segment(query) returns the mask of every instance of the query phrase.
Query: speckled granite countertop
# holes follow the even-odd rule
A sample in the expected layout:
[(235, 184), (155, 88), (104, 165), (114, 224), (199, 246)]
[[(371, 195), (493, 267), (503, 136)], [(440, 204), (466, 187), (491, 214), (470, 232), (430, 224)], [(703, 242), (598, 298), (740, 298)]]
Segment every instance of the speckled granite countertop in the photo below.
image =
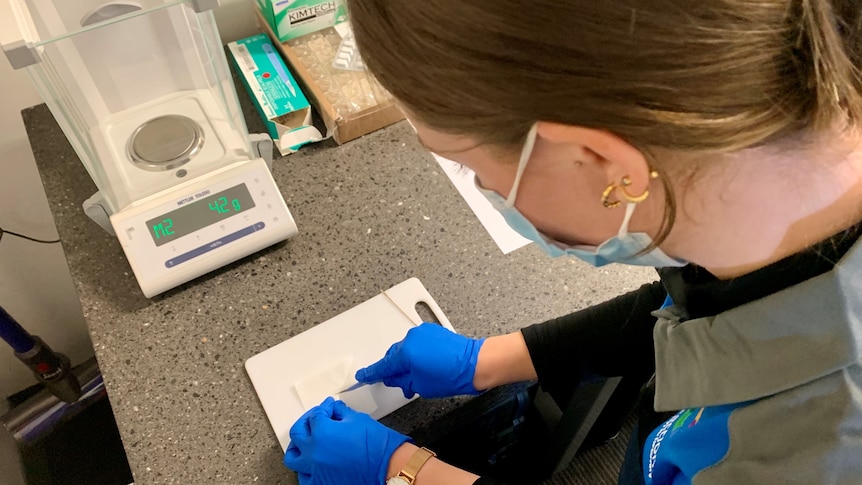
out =
[[(87, 218), (80, 205), (97, 190), (46, 107), (41, 104), (22, 113), (137, 484), (164, 483), (218, 484), (227, 483), (295, 484), (295, 476), (282, 466), (282, 453), (243, 367), (245, 360), (370, 298), (410, 277), (419, 277), (459, 331), (470, 336), (488, 336), (514, 331), (522, 326), (552, 318), (624, 292), (654, 278), (653, 270), (618, 267), (597, 270), (570, 259), (549, 260), (532, 245), (504, 257), (432, 157), (421, 148), (408, 125), (402, 122), (340, 147), (326, 141), (274, 162), (274, 176), (301, 230), (298, 236), (150, 300), (143, 297), (117, 240)], [(405, 433), (429, 422), (460, 403), (455, 400), (417, 400), (385, 419), (385, 423)], [(250, 132), (266, 131), (241, 91)]]

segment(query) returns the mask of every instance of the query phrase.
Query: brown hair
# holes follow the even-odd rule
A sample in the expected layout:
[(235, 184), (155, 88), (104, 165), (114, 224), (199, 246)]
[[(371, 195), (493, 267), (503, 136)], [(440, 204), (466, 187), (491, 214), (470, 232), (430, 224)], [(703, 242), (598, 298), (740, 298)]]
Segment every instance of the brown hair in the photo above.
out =
[[(862, 9), (857, 0), (532, 0), (348, 0), (356, 37), (368, 68), (388, 90), (424, 123), (440, 131), (472, 136), (485, 143), (504, 146), (520, 145), (532, 123), (541, 120), (608, 130), (647, 152), (649, 147), (727, 152), (766, 143), (803, 130), (820, 131), (840, 125), (854, 128), (862, 119), (862, 85), (858, 68), (862, 54)], [(676, 205), (668, 189), (669, 199), (662, 239), (672, 224)]]

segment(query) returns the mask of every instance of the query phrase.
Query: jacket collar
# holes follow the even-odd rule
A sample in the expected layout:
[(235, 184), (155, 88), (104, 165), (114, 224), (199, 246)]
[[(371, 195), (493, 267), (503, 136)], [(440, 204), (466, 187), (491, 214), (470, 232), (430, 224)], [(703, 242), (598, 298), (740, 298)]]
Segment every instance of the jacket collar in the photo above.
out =
[(654, 332), (657, 362), (655, 408), (659, 411), (719, 405), (749, 401), (794, 388), (860, 362), (862, 351), (862, 242), (857, 241), (833, 268), (819, 275), (759, 299), (746, 303), (713, 316), (688, 319), (688, 312), (682, 307), (674, 306), (655, 312), (659, 319)]

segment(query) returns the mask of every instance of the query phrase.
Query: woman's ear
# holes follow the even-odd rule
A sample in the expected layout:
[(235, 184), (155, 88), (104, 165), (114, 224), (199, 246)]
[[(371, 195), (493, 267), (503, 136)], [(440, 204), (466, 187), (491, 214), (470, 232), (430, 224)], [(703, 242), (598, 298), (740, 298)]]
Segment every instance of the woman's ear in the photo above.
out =
[(620, 184), (624, 177), (628, 177), (632, 183), (627, 190), (634, 194), (641, 194), (649, 188), (651, 167), (643, 153), (635, 147), (613, 133), (607, 131), (568, 125), (552, 122), (539, 122), (537, 132), (541, 138), (553, 143), (568, 144), (578, 146), (585, 153), (586, 161), (594, 161), (606, 174), (608, 184)]

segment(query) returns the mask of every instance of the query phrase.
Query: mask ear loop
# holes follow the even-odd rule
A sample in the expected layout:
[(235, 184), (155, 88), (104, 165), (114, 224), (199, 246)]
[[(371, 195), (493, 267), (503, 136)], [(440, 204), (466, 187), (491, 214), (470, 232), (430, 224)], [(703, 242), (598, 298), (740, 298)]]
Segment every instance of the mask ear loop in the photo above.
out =
[(623, 238), (628, 234), (628, 230), (630, 222), (633, 216), (635, 210), (637, 206), (637, 203), (629, 202), (626, 207), (626, 213), (622, 224), (618, 233), (618, 237)]
[[(643, 202), (648, 199), (650, 193), (647, 189), (640, 196), (633, 196), (627, 191), (627, 187), (632, 184), (631, 179), (627, 176), (622, 179), (620, 186), (624, 198), (627, 200), (626, 213), (623, 222), (618, 233), (619, 238), (628, 235), (628, 229), (631, 219), (638, 204)], [(603, 200), (605, 207), (611, 208), (619, 206), (621, 202), (609, 203), (608, 199), (611, 192), (618, 187), (615, 183), (603, 194)], [(659, 175), (656, 171), (651, 171), (649, 175), (651, 180), (657, 179)]]
[(514, 206), (521, 180), (527, 164), (533, 152), (537, 136), (538, 123), (532, 125), (528, 133), (524, 146), (522, 150), (516, 175), (512, 188), (506, 201), (506, 207), (510, 208)]

